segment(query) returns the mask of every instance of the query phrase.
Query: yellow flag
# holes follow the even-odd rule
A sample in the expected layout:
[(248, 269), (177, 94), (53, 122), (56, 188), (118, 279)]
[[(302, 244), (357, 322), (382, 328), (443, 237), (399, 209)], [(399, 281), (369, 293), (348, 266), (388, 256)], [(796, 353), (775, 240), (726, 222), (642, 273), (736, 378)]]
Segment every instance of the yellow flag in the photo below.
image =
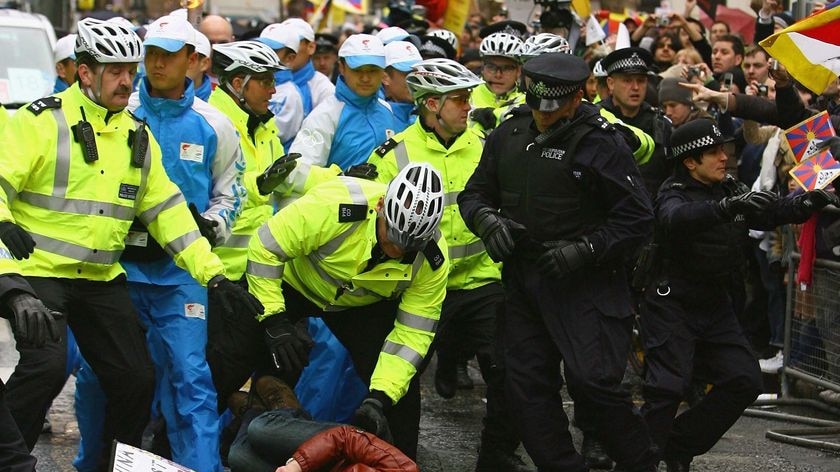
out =
[(572, 7), (577, 13), (580, 18), (584, 18), (588, 17), (591, 13), (591, 6), (589, 1), (579, 0), (571, 0)]

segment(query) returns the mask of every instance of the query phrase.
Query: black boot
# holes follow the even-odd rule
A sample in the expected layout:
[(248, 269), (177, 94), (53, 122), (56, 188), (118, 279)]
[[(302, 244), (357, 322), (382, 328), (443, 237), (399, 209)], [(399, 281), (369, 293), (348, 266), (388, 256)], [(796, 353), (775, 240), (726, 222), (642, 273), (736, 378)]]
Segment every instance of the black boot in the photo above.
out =
[(468, 390), (474, 388), (474, 384), (468, 372), (467, 361), (459, 359), (456, 364), (457, 389)]
[(666, 471), (669, 472), (689, 472), (690, 466), (690, 460), (665, 459)]
[(434, 377), (434, 384), (436, 392), (444, 399), (452, 399), (455, 395), (457, 386), (456, 369), (455, 364), (447, 359), (443, 359), (438, 355), (438, 362)]
[(533, 468), (529, 467), (516, 453), (507, 453), (498, 448), (488, 447), (480, 447), (476, 465), (475, 472), (535, 472)]
[(582, 452), (586, 465), (591, 469), (603, 469), (607, 470), (613, 468), (613, 461), (606, 452), (602, 443), (598, 440), (585, 433), (584, 432), (582, 444)]

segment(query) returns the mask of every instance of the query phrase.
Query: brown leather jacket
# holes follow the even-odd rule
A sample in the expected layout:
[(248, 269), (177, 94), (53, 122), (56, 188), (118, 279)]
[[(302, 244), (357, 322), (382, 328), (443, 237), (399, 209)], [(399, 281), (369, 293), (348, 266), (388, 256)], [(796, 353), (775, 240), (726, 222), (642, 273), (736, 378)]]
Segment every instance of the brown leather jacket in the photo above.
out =
[(419, 472), (417, 465), (397, 448), (371, 434), (350, 426), (336, 426), (315, 435), (300, 446), (292, 456), (300, 465), (303, 472)]

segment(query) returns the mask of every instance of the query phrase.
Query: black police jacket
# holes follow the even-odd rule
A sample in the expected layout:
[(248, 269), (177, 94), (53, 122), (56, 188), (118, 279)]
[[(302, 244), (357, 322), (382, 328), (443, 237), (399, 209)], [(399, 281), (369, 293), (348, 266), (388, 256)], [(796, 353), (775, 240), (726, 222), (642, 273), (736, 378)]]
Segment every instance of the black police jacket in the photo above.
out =
[(474, 232), (473, 216), (482, 208), (500, 209), (502, 215), (525, 226), (527, 235), (516, 243), (518, 251), (521, 244), (558, 240), (574, 240), (587, 236), (600, 263), (633, 254), (651, 233), (653, 218), (651, 202), (643, 186), (631, 152), (622, 136), (601, 117), (596, 106), (583, 102), (568, 123), (569, 127), (541, 146), (534, 141), (539, 134), (530, 113), (518, 113), (504, 122), (488, 136), (479, 164), (458, 198), (459, 208), (468, 227)]
[(720, 210), (718, 203), (723, 198), (749, 190), (730, 177), (723, 183), (708, 185), (691, 178), (686, 172), (678, 171), (676, 175), (666, 180), (660, 189), (656, 201), (657, 240), (662, 248), (661, 256), (664, 263), (663, 268), (667, 276), (679, 276), (692, 279), (702, 279), (726, 277), (741, 271), (744, 265), (744, 245), (747, 241), (749, 228), (760, 230), (770, 230), (781, 224), (804, 222), (811, 213), (793, 203), (792, 198), (780, 199), (762, 212), (729, 216)]
[(672, 174), (673, 165), (666, 152), (670, 143), (670, 138), (672, 127), (670, 120), (657, 108), (653, 108), (646, 102), (642, 102), (639, 112), (633, 117), (624, 116), (621, 112), (620, 108), (613, 103), (610, 96), (599, 104), (625, 123), (636, 127), (653, 137), (655, 145), (654, 152), (649, 161), (640, 166), (640, 172), (646, 187), (651, 196), (655, 197), (657, 191), (666, 178)]

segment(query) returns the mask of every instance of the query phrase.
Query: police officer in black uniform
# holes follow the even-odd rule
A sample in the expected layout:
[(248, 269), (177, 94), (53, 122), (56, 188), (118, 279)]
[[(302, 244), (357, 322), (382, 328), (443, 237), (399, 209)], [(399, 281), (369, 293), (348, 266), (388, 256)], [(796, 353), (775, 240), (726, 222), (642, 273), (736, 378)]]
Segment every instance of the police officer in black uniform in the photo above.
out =
[[(752, 192), (726, 174), (726, 156), (721, 145), (733, 139), (724, 137), (715, 123), (707, 119), (698, 119), (681, 126), (671, 137), (676, 164), (674, 175), (663, 183), (656, 201), (656, 241), (659, 246), (659, 272), (646, 289), (642, 306), (642, 331), (646, 352), (645, 403), (642, 412), (669, 472), (687, 472), (692, 458), (709, 450), (761, 392), (762, 380), (758, 365), (740, 328), (734, 312), (731, 294), (735, 281), (742, 277), (744, 246), (748, 237), (748, 228), (771, 229), (777, 225), (804, 221), (813, 212), (836, 200), (833, 195), (820, 190), (781, 200), (771, 192)], [(698, 404), (674, 418), (694, 372), (700, 373), (713, 387)]]
[(600, 62), (608, 75), (607, 82), (612, 95), (599, 104), (614, 114), (625, 123), (635, 126), (651, 136), (656, 144), (653, 154), (648, 162), (640, 166), (640, 171), (650, 195), (653, 197), (661, 184), (671, 173), (672, 165), (666, 154), (672, 127), (670, 121), (658, 108), (651, 107), (645, 100), (648, 89), (649, 74), (652, 66), (652, 58), (649, 52), (642, 48), (632, 47), (615, 50)]
[(582, 101), (583, 87), (590, 72), (582, 58), (560, 53), (539, 56), (525, 64), (528, 112), (519, 111), (489, 135), (479, 165), (457, 200), (465, 222), (484, 242), (489, 255), (496, 261), (504, 261), (503, 277), (506, 293), (506, 315), (503, 339), (507, 369), (506, 392), (526, 449), (541, 471), (585, 471), (587, 466), (572, 444), (560, 394), (560, 362), (564, 363), (567, 386), (576, 403), (587, 405), (608, 451), (624, 471), (655, 471), (657, 457), (643, 420), (633, 409), (629, 393), (620, 387), (631, 339), (632, 309), (623, 265), (625, 256), (633, 254), (652, 232), (652, 207), (627, 143), (599, 114), (595, 106)]

